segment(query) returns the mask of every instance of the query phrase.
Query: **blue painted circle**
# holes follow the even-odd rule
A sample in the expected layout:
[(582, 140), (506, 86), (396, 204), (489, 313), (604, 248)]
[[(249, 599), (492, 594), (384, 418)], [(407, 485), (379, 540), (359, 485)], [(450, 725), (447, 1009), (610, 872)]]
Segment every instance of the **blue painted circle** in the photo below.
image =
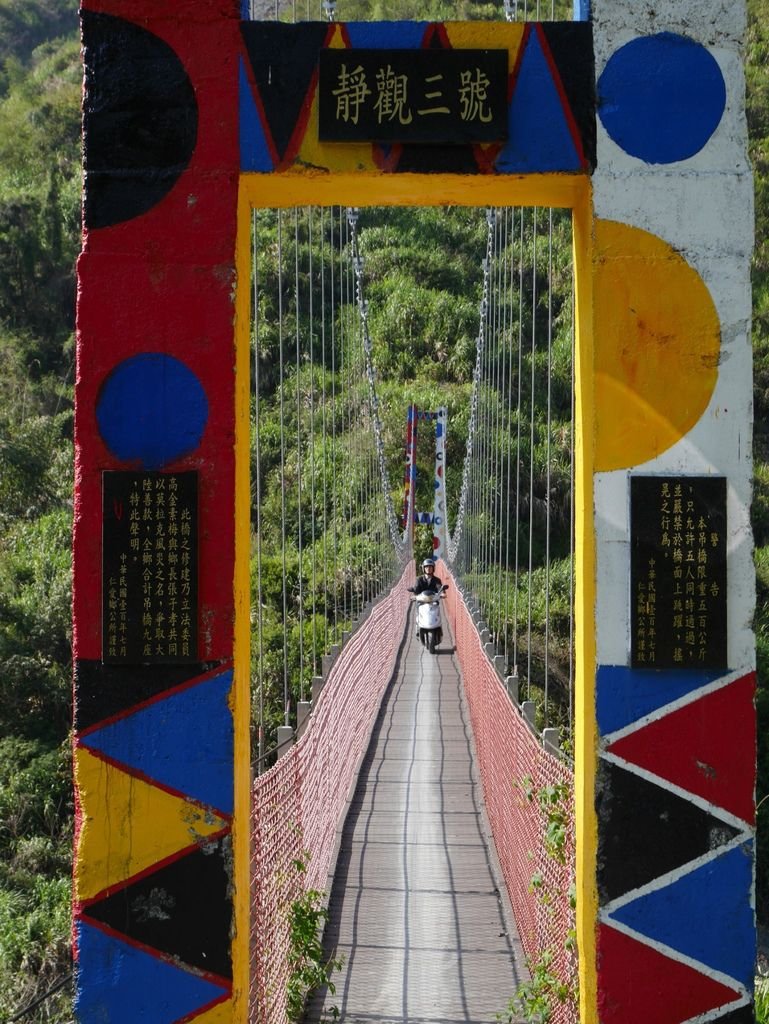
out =
[(607, 133), (624, 151), (649, 163), (665, 164), (689, 158), (703, 148), (720, 122), (726, 103), (726, 89), (722, 73), (715, 59), (705, 47), (686, 37), (670, 32), (632, 40), (612, 55), (598, 82), (598, 112)]
[(138, 463), (146, 470), (157, 470), (194, 450), (200, 442), (208, 417), (208, 404), (204, 390), (197, 376), (179, 359), (160, 353), (144, 353), (122, 361), (107, 377), (97, 398), (96, 413), (98, 427), (103, 440), (113, 455), (125, 462)]

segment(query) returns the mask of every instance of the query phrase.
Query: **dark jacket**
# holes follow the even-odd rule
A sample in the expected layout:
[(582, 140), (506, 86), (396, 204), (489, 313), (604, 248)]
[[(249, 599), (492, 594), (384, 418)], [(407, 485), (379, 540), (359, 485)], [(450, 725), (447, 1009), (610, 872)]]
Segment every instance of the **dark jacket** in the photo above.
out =
[(430, 591), (434, 593), (440, 593), (442, 588), (442, 582), (440, 578), (433, 574), (432, 578), (427, 578), (423, 573), (413, 586), (407, 589), (414, 594), (419, 594), (425, 591)]

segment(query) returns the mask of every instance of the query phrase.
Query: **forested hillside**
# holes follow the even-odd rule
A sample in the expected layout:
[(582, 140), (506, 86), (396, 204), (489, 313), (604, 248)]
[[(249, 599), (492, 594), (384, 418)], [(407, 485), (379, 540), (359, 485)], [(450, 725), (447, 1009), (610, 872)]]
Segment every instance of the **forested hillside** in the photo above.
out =
[[(12, 1021), (20, 1010), (60, 986), (24, 1020), (63, 1024), (71, 1020), (69, 926), (72, 809), (70, 751), (71, 690), (70, 627), (70, 532), (72, 509), (72, 433), (74, 266), (79, 244), (81, 71), (75, 0), (0, 0), (0, 1024)], [(369, 299), (382, 405), (417, 400), (427, 405), (449, 402), (458, 425), (466, 424), (478, 294), (482, 228), (468, 218), (462, 238), (441, 233), (437, 217), (429, 211), (361, 234), (371, 280)], [(755, 507), (760, 737), (759, 800), (769, 793), (769, 576), (769, 0), (748, 0), (750, 19), (747, 61), (749, 131), (756, 178), (756, 250), (754, 269), (755, 431)], [(468, 3), (450, 9), (437, 2), (416, 9), (413, 0), (398, 0), (397, 6), (377, 0), (339, 0), (339, 17), (502, 17), (501, 7)], [(759, 810), (758, 913), (769, 921), (769, 799)], [(390, 330), (391, 316), (411, 317), (409, 330)], [(454, 341), (449, 347), (441, 323), (450, 317)], [(395, 425), (389, 427), (391, 444), (400, 444)]]
[[(70, 538), (72, 507), (72, 425), (74, 264), (79, 244), (80, 185), (79, 106), (82, 80), (75, 3), (63, 0), (4, 0), (0, 5), (0, 667), (0, 1021), (69, 977), (69, 921), (72, 808), (69, 737), (71, 713)], [(67, 985), (47, 1001), (48, 1016), (34, 1014), (27, 1020), (70, 1020)]]
[[(753, 287), (754, 409), (754, 489), (752, 515), (756, 553), (757, 586), (755, 623), (759, 690), (757, 699), (759, 748), (757, 799), (762, 802), (769, 794), (769, 0), (748, 0), (749, 28), (746, 62), (747, 108), (750, 154), (755, 176), (756, 234), (752, 281)], [(769, 925), (769, 798), (758, 807), (757, 908), (759, 919), (765, 926)]]

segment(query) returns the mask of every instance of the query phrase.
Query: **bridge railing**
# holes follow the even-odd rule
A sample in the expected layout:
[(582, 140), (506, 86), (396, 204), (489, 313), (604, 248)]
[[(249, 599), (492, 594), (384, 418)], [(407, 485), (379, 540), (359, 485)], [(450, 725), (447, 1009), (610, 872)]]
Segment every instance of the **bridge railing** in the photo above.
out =
[(387, 596), (377, 603), (344, 646), (332, 667), (301, 738), (268, 771), (256, 779), (253, 788), (251, 874), (251, 982), (249, 1006), (249, 1024), (283, 1024), (286, 1020), (286, 996), (290, 973), (290, 941), (289, 918), (292, 904), (308, 890), (326, 890), (335, 864), (342, 817), (356, 781), (360, 763), (365, 753), (382, 696), (391, 678), (404, 630), (409, 596), (405, 586), (413, 577), (413, 566), (410, 562)]
[(454, 633), (471, 718), (485, 805), (502, 872), (523, 947), (532, 970), (539, 965), (555, 976), (569, 994), (562, 1003), (557, 997), (552, 1000), (551, 1024), (574, 1024), (578, 1019), (576, 996), (577, 965), (574, 932), (574, 861), (573, 772), (567, 763), (546, 749), (524, 718), (518, 705), (511, 699), (484, 648), (475, 623), (450, 570), (442, 563), (439, 570), (442, 580), (450, 582), (445, 608)]

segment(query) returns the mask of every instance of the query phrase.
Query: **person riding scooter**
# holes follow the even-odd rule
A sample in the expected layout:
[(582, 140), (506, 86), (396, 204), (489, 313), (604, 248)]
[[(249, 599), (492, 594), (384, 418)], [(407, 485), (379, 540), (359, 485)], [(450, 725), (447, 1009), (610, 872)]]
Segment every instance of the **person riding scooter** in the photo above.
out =
[(413, 586), (408, 588), (410, 592), (414, 593), (417, 601), (416, 630), (417, 637), (428, 649), (430, 653), (434, 653), (436, 645), (442, 641), (442, 633), (439, 600), (443, 593), (447, 589), (447, 585), (443, 585), (441, 579), (435, 575), (435, 564), (433, 560), (428, 558), (423, 561), (422, 566), (423, 573)]
[(421, 593), (426, 590), (436, 593), (440, 593), (442, 588), (442, 582), (440, 578), (435, 575), (435, 561), (429, 558), (425, 558), (421, 564), (422, 574), (413, 586), (407, 589), (416, 595)]

